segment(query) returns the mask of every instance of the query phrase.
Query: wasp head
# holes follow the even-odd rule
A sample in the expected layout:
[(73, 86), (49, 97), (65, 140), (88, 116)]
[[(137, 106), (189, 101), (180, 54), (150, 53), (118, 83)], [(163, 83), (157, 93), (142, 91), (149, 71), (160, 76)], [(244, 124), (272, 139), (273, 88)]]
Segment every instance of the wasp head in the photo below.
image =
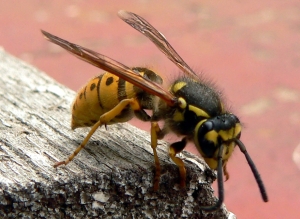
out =
[[(217, 169), (218, 161), (218, 156), (221, 144), (223, 147), (223, 151), (221, 152), (223, 167), (225, 168), (226, 164), (232, 153), (236, 144), (236, 139), (239, 139), (241, 134), (241, 125), (238, 118), (234, 114), (226, 113), (221, 115), (211, 118), (200, 121), (196, 126), (194, 134), (194, 140), (197, 148), (200, 153), (204, 159), (211, 169)], [(228, 175), (225, 170), (225, 175)]]

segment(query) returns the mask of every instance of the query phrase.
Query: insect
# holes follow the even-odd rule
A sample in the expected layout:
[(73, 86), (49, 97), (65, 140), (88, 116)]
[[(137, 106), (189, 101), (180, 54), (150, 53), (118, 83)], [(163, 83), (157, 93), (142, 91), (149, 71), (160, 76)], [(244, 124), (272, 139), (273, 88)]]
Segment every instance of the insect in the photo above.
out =
[[(186, 172), (183, 161), (175, 155), (181, 152), (189, 141), (193, 142), (197, 149), (211, 169), (217, 170), (218, 192), (219, 200), (212, 206), (200, 206), (201, 210), (213, 211), (221, 207), (224, 199), (223, 173), (227, 180), (229, 176), (226, 165), (235, 147), (238, 146), (248, 162), (259, 187), (263, 200), (268, 201), (267, 194), (261, 178), (252, 160), (240, 138), (242, 127), (238, 117), (228, 111), (224, 105), (218, 92), (209, 84), (200, 79), (198, 75), (189, 67), (168, 42), (164, 36), (143, 18), (133, 13), (121, 10), (118, 14), (121, 19), (151, 40), (184, 74), (173, 82), (167, 91), (162, 86), (162, 80), (160, 76), (147, 68), (130, 68), (110, 58), (91, 50), (69, 42), (42, 30), (42, 32), (48, 40), (62, 47), (79, 58), (108, 72), (89, 81), (78, 93), (73, 105), (72, 118), (72, 129), (85, 126), (92, 126), (91, 130), (78, 148), (64, 161), (56, 163), (54, 167), (69, 163), (87, 143), (90, 138), (99, 126), (128, 121), (134, 116), (142, 120), (151, 122), (151, 146), (153, 150), (156, 170), (154, 178), (154, 190), (158, 190), (160, 177), (160, 165), (156, 150), (158, 139), (162, 139), (169, 131), (182, 136), (182, 140), (171, 144), (169, 148), (169, 156), (179, 168), (180, 178), (180, 186), (185, 188)], [(157, 123), (163, 119), (165, 125), (161, 129)], [(152, 109), (151, 117), (143, 110)]]

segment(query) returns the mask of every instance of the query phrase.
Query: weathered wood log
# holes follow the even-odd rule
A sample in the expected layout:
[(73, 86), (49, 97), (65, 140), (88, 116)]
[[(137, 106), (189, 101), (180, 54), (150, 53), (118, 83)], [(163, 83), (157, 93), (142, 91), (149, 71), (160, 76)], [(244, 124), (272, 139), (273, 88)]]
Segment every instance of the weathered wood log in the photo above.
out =
[(186, 152), (181, 155), (186, 165), (187, 171), (187, 186), (185, 190), (178, 187), (179, 177), (178, 168), (170, 160), (167, 155), (167, 144), (160, 141), (158, 152), (162, 168), (162, 174), (159, 191), (154, 193), (152, 185), (154, 166), (149, 134), (128, 124), (118, 124), (109, 126), (107, 131), (103, 128), (99, 129), (87, 145), (72, 162), (65, 166), (54, 169), (53, 164), (66, 158), (81, 142), (87, 133), (88, 129), (79, 129), (73, 132), (70, 128), (70, 106), (75, 93), (66, 88), (31, 66), (7, 54), (1, 49), (0, 54), (0, 98), (1, 103), (0, 120), (0, 218), (7, 218), (234, 218), (233, 214), (227, 211), (223, 205), (220, 210), (213, 212), (199, 211), (199, 205), (212, 205), (217, 199), (213, 195), (211, 184), (216, 176), (200, 158)]

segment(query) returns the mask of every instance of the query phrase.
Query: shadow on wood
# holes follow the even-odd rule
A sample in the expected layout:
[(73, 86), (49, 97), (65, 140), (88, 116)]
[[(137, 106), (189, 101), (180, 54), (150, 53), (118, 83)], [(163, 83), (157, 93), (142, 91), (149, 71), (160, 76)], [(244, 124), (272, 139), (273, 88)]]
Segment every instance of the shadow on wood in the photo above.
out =
[(199, 211), (199, 205), (211, 205), (217, 200), (213, 195), (211, 184), (216, 176), (201, 159), (187, 152), (181, 153), (187, 168), (187, 189), (178, 189), (179, 177), (177, 166), (171, 162), (168, 156), (166, 143), (160, 142), (158, 153), (162, 168), (162, 174), (159, 192), (153, 192), (152, 185), (154, 166), (149, 134), (128, 124), (118, 124), (99, 129), (91, 139), (86, 148), (79, 153), (71, 163), (56, 169), (52, 167), (54, 163), (65, 159), (81, 142), (87, 133), (88, 129), (79, 129), (73, 132), (70, 128), (71, 113), (69, 109), (75, 93), (56, 82), (36, 69), (0, 50), (0, 95), (1, 99), (0, 126), (0, 216), (12, 218), (106, 218), (236, 218), (233, 214), (227, 211), (224, 206), (220, 210), (213, 212)]

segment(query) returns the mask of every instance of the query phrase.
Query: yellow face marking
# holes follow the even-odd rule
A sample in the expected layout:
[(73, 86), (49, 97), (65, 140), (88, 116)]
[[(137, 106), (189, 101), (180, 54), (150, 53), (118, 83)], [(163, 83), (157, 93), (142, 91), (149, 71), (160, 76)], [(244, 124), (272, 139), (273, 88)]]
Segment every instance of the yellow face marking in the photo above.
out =
[(175, 93), (181, 89), (185, 86), (186, 86), (187, 83), (185, 82), (180, 82), (176, 83), (172, 88), (172, 91)]
[(234, 128), (232, 128), (228, 130), (220, 130), (218, 134), (219, 134), (224, 141), (226, 141), (230, 139), (232, 139), (234, 132)]
[(208, 141), (214, 142), (214, 145), (217, 145), (217, 141), (219, 133), (214, 130), (210, 131), (209, 132), (205, 134), (205, 139), (210, 140)]
[(236, 144), (234, 143), (236, 142), (230, 142), (229, 144), (225, 144), (224, 150), (223, 153), (223, 161), (227, 161), (231, 155), (234, 150)]
[[(223, 165), (224, 173), (226, 176), (226, 181), (229, 177), (228, 173), (226, 170), (226, 165), (228, 160), (231, 156), (233, 152), (235, 147), (235, 143), (233, 142), (228, 143), (230, 144), (224, 144), (224, 147), (222, 153), (222, 161)], [(219, 150), (220, 149), (217, 149), (214, 154), (213, 157), (209, 158), (202, 155), (205, 161), (211, 169), (217, 169), (218, 161), (217, 161)]]
[(189, 105), (189, 110), (193, 112), (198, 116), (200, 117), (200, 116), (205, 118), (209, 118), (210, 116), (203, 110), (192, 105)]
[(225, 141), (235, 138), (236, 138), (241, 131), (241, 126), (238, 122), (238, 124), (236, 124), (236, 126), (228, 130), (221, 130), (217, 133), (222, 137), (222, 139)]
[(210, 168), (214, 170), (217, 169), (217, 165), (218, 163), (216, 159), (214, 158), (205, 158), (204, 156), (204, 159), (207, 164)]
[(242, 127), (240, 123), (237, 123), (235, 127), (235, 136), (237, 136), (240, 132), (241, 134), (241, 131)]

